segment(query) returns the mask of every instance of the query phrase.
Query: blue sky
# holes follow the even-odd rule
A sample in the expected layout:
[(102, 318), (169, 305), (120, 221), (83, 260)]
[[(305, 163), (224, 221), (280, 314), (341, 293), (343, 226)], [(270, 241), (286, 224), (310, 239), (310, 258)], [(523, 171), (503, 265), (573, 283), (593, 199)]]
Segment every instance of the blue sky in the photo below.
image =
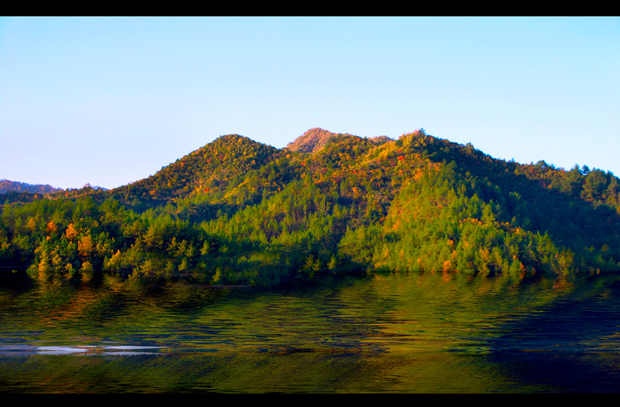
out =
[(541, 161), (568, 169), (577, 164), (610, 171), (620, 177), (620, 17), (511, 18), (318, 17), (113, 18), (0, 18), (0, 179), (43, 184), (76, 189), (86, 184), (114, 188), (152, 175), (166, 165), (225, 134), (237, 133), (280, 149), (312, 127), (369, 137), (385, 135), (395, 138), (423, 127), (429, 135), (464, 144), (468, 142), (495, 158), (527, 163)]

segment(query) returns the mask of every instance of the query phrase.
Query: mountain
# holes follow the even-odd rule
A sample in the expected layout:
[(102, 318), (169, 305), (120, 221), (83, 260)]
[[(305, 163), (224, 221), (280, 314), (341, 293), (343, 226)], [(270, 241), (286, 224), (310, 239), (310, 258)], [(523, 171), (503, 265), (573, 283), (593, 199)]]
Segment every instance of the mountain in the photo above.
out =
[(21, 192), (26, 192), (34, 194), (44, 194), (53, 192), (62, 191), (62, 189), (53, 187), (49, 185), (31, 184), (3, 179), (4, 180), (0, 180), (0, 193), (5, 193), (10, 191)]
[(213, 284), (276, 284), (294, 280), (308, 280), (326, 274), (392, 272), (435, 272), (477, 275), (501, 275), (519, 279), (540, 276), (563, 278), (574, 274), (620, 271), (620, 180), (611, 173), (578, 165), (568, 171), (543, 162), (524, 164), (496, 159), (472, 147), (427, 135), (422, 129), (393, 140), (385, 137), (371, 139), (314, 128), (281, 150), (238, 135), (225, 135), (163, 168), (151, 177), (109, 191), (87, 187), (53, 193), (25, 204), (5, 204), (0, 222), (0, 268), (23, 267), (32, 276), (63, 274), (73, 277), (86, 272), (116, 272), (129, 278), (182, 279)]

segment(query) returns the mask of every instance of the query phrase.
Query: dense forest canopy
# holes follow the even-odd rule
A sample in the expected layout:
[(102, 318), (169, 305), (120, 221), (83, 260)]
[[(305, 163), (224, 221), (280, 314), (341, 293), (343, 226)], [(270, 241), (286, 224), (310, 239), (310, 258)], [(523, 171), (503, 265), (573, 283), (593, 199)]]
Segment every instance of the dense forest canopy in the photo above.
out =
[(610, 172), (577, 165), (568, 171), (543, 162), (525, 164), (495, 159), (468, 145), (462, 145), (428, 135), (422, 129), (394, 140), (384, 137), (370, 139), (313, 128), (284, 149), (278, 149), (238, 135), (225, 135), (171, 164), (145, 179), (110, 190), (89, 187), (40, 193), (14, 192), (3, 194), (0, 224), (0, 272), (25, 272), (34, 277), (65, 276), (69, 278), (85, 273), (115, 272), (134, 279), (180, 279), (211, 284), (274, 284), (332, 274), (382, 272), (439, 272), (522, 277), (539, 275), (568, 276), (578, 273), (620, 272), (620, 180)]

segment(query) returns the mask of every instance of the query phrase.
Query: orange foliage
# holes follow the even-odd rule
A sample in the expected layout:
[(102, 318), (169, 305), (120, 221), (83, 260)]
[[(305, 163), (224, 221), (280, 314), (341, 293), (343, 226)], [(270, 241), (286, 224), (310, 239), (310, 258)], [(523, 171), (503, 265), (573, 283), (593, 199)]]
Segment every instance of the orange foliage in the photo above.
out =
[(46, 230), (47, 234), (49, 234), (57, 232), (57, 226), (53, 220), (49, 220), (51, 221), (47, 224)]
[(67, 228), (65, 233), (67, 238), (68, 239), (72, 241), (72, 240), (76, 239), (78, 235), (78, 231), (75, 228), (71, 222)]

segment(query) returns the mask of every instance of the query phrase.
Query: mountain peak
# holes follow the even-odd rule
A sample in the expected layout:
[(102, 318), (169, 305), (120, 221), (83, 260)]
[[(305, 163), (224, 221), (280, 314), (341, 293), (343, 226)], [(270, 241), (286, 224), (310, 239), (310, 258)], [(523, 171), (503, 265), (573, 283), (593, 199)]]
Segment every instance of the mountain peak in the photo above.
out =
[(293, 151), (298, 151), (308, 153), (314, 153), (322, 149), (325, 145), (330, 137), (338, 135), (337, 134), (317, 127), (318, 128), (313, 128), (307, 131), (292, 142), (287, 145), (286, 148)]
[[(330, 138), (336, 136), (346, 136), (359, 137), (348, 133), (335, 133), (316, 127), (307, 131), (292, 142), (288, 144), (285, 148), (294, 151), (298, 151), (308, 153), (315, 153), (321, 150), (327, 143)], [(369, 139), (376, 144), (381, 144), (388, 141), (392, 141), (394, 140), (387, 136), (378, 136)]]

